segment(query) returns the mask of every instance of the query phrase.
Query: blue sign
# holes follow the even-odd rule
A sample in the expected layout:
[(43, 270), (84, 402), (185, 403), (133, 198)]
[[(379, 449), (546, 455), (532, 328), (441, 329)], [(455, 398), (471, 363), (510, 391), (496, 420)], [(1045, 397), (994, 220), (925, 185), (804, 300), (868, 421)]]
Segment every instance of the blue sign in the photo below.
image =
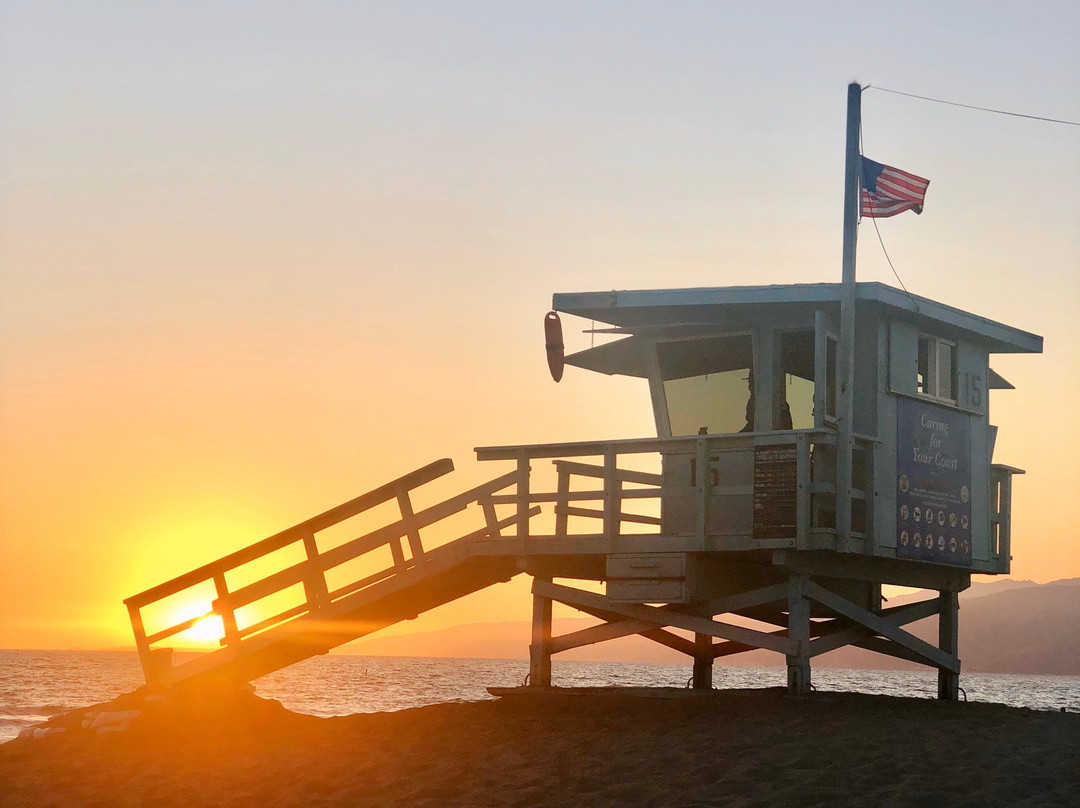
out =
[(972, 558), (971, 525), (971, 476), (969, 416), (964, 413), (916, 400), (903, 398), (898, 400), (897, 443), (897, 536), (896, 551), (898, 557), (965, 566), (970, 566)]

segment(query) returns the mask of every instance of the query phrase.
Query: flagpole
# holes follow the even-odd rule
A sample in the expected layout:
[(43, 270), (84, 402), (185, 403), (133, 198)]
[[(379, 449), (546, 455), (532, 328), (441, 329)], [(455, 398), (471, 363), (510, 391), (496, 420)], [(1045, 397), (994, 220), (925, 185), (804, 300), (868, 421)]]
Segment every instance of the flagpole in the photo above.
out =
[(837, 361), (839, 387), (837, 420), (838, 424), (836, 495), (836, 525), (838, 537), (838, 550), (851, 551), (851, 499), (853, 452), (853, 375), (854, 361), (856, 284), (855, 280), (858, 215), (860, 206), (860, 166), (859, 139), (861, 116), (861, 86), (852, 82), (848, 87), (842, 270), (840, 317), (840, 338)]

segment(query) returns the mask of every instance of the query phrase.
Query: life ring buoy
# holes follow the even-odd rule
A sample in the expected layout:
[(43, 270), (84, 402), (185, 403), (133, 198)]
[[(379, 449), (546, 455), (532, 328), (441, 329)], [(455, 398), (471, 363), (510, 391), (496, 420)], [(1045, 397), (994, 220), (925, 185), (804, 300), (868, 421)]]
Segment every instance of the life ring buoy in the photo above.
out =
[(544, 324), (547, 362), (552, 377), (555, 382), (559, 382), (562, 378), (564, 367), (564, 346), (560, 316), (554, 311), (550, 311), (545, 315)]

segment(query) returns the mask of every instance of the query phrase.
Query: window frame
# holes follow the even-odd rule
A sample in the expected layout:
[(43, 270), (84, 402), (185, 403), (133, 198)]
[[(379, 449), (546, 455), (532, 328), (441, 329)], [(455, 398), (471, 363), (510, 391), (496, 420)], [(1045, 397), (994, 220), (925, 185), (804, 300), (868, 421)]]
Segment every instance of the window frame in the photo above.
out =
[(838, 408), (839, 390), (838, 381), (839, 325), (823, 310), (818, 308), (815, 312), (815, 373), (814, 422), (815, 428), (836, 428), (838, 424)]
[(660, 358), (660, 346), (666, 344), (696, 342), (703, 342), (711, 339), (745, 337), (750, 337), (751, 365), (756, 365), (760, 351), (757, 335), (752, 329), (742, 328), (735, 331), (718, 331), (682, 336), (672, 336), (656, 338), (650, 341), (649, 350), (649, 377), (654, 408), (658, 405), (662, 405), (662, 420), (657, 418), (658, 435), (662, 437), (674, 437), (671, 425), (671, 415)]
[[(925, 332), (918, 332), (916, 344), (916, 393), (918, 397), (958, 407), (958, 375), (957, 371), (958, 347), (957, 343)], [(950, 356), (947, 384), (949, 389), (941, 391), (941, 356), (943, 348), (947, 348)], [(922, 372), (922, 357), (924, 340), (926, 344), (926, 366), (925, 373)], [(922, 389), (920, 389), (919, 375), (923, 376)]]
[[(788, 377), (797, 378), (809, 384), (811, 392), (810, 407), (810, 425), (802, 427), (791, 427), (795, 429), (817, 427), (818, 390), (817, 383), (818, 366), (817, 347), (818, 336), (816, 326), (808, 325), (775, 328), (775, 371), (777, 377), (774, 381), (774, 431), (781, 429), (775, 425), (777, 409), (776, 402), (777, 390), (781, 390), (782, 400), (787, 401), (790, 410), (790, 400), (788, 396), (790, 389)], [(804, 335), (810, 337), (807, 346), (810, 350), (811, 360), (809, 371), (811, 378), (788, 372), (783, 362), (785, 347), (785, 341), (797, 335)], [(797, 413), (791, 410), (793, 422)]]

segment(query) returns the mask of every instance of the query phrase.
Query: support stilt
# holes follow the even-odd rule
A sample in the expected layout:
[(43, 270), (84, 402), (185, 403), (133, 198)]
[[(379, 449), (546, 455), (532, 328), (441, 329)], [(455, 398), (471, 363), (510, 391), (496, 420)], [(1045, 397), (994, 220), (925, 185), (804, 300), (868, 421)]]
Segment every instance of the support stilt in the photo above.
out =
[(807, 579), (805, 575), (794, 574), (789, 577), (788, 606), (788, 636), (799, 643), (798, 654), (786, 656), (788, 675), (788, 693), (796, 695), (807, 695), (811, 690), (810, 645), (810, 605), (805, 593), (805, 586)]
[(551, 648), (552, 626), (552, 600), (534, 592), (533, 598), (532, 635), (530, 649), (530, 672), (529, 685), (535, 687), (551, 687)]
[(712, 637), (706, 634), (695, 633), (695, 649), (693, 669), (693, 688), (699, 690), (711, 690), (713, 683), (713, 652), (712, 648), (713, 642)]
[[(954, 592), (940, 591), (939, 598), (939, 649), (954, 657), (958, 654), (958, 595)], [(938, 667), (938, 698), (942, 700), (957, 701), (959, 694), (959, 672)]]

